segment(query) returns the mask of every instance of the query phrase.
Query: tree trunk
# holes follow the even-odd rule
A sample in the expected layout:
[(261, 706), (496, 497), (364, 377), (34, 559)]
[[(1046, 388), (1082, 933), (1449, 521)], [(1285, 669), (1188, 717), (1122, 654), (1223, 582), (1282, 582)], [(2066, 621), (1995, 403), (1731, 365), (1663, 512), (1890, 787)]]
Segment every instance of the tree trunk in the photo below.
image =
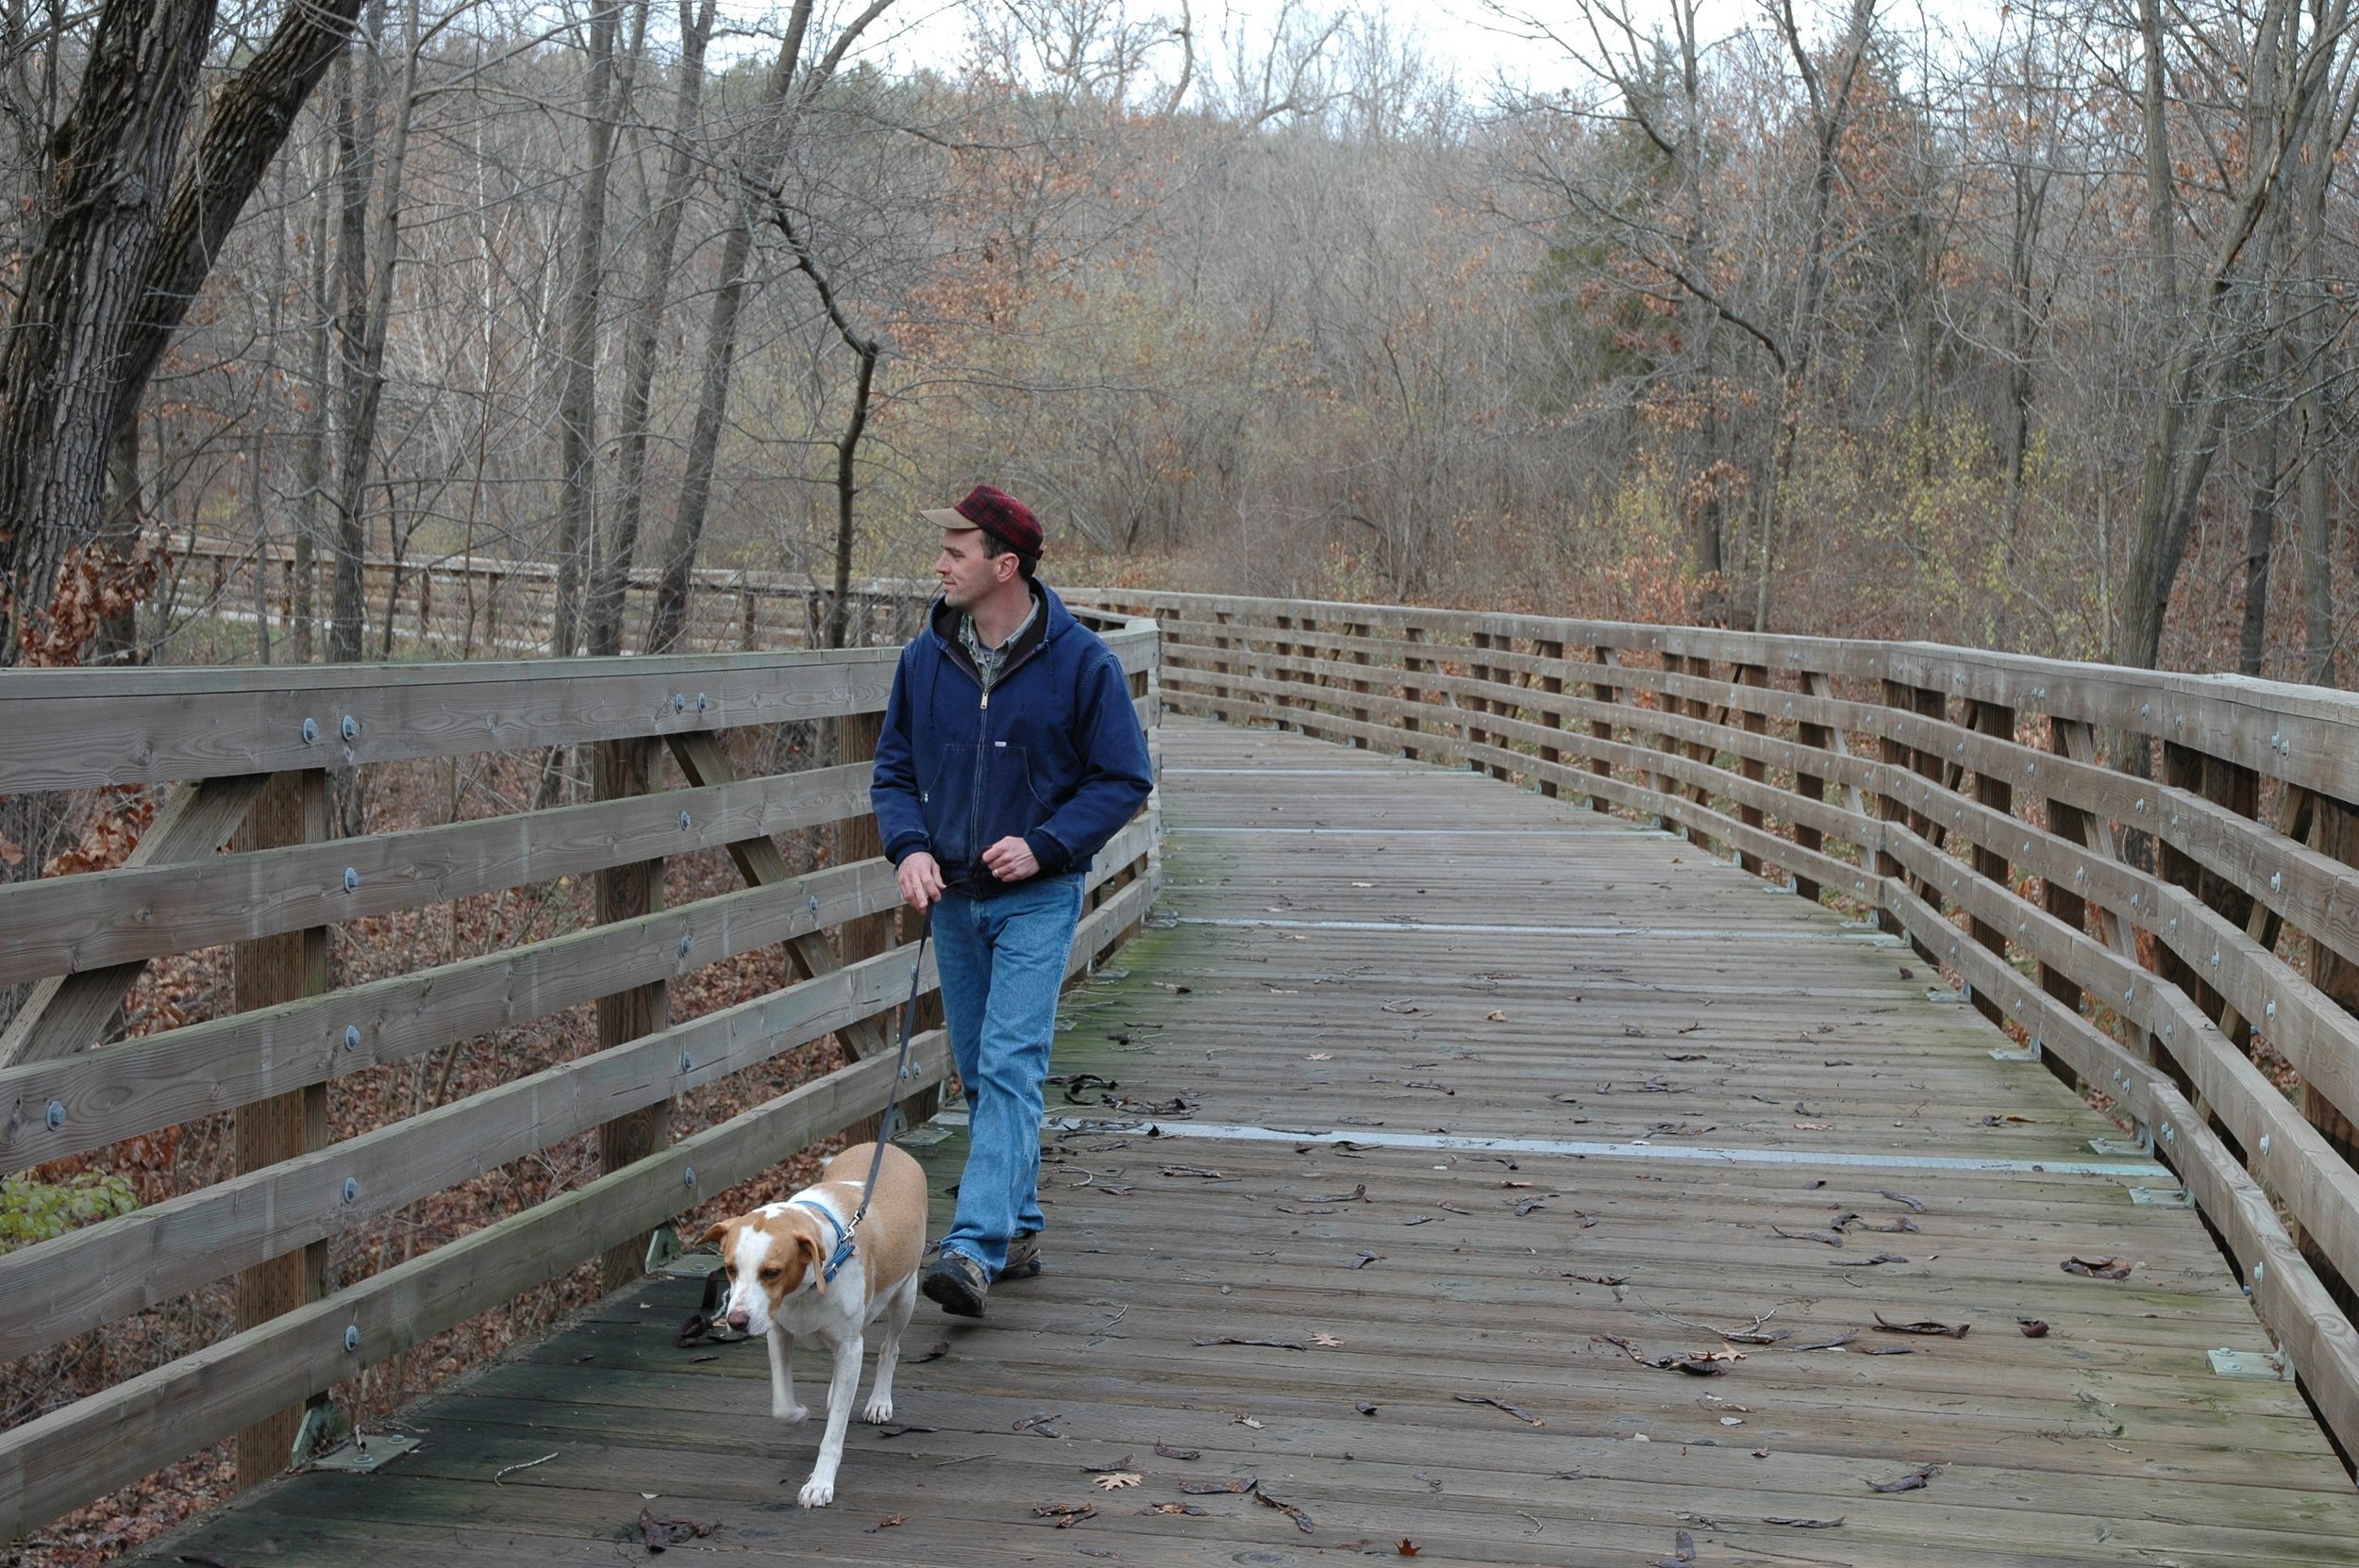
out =
[(711, 480), (732, 374), (738, 317), (745, 288), (751, 246), (751, 223), (741, 208), (725, 242), (718, 289), (709, 320), (701, 388), (671, 534), (666, 546), (650, 626), (644, 646), (647, 653), (672, 652), (684, 631), (694, 566), (708, 509)]
[(213, 0), (104, 0), (91, 41), (78, 99), (54, 139), (39, 246), (27, 257), (0, 359), (0, 662), (69, 662), (78, 658), (86, 629), (72, 620), (53, 625), (51, 600), (66, 558), (100, 532), (108, 465), (124, 397), (121, 371), (125, 339), (142, 308), (187, 119), (213, 26)]
[(575, 257), (564, 309), (559, 407), (560, 440), (557, 595), (549, 652), (556, 657), (569, 657), (577, 646), (582, 556), (595, 527), (595, 405), (599, 308), (605, 274), (604, 233), (612, 136), (614, 46), (620, 13), (620, 0), (602, 0), (591, 18), (588, 69), (584, 91), (588, 141), (581, 203), (574, 223)]
[(70, 658), (74, 650), (50, 645), (49, 605), (65, 556), (95, 536), (99, 525), (108, 450), (117, 428), (135, 418), (142, 392), (235, 222), (352, 22), (357, 0), (288, 7), (272, 37), (215, 97), (191, 163), (181, 168), (183, 132), (213, 27), (214, 0), (106, 0), (95, 24), (77, 105), (54, 140), (50, 200), (33, 221), (40, 238), (27, 258), (0, 373), (0, 666), (24, 657)]
[(699, 120), (706, 46), (714, 20), (714, 0), (682, 0), (680, 11), (683, 42), (673, 144), (666, 165), (661, 195), (649, 233), (643, 280), (626, 348), (625, 390), (621, 411), (615, 510), (610, 543), (600, 559), (591, 598), (588, 644), (594, 655), (620, 654), (626, 596), (642, 526), (652, 384), (678, 236), (695, 169), (694, 133)]
[[(383, 366), (398, 257), (404, 174), (416, 85), (420, 0), (409, 0), (405, 12), (403, 71), (393, 101), (390, 144), (381, 181), (375, 177), (375, 125), (377, 93), (372, 89), (347, 126), (341, 249), (345, 293), (340, 332), (347, 379), (344, 450), (338, 469), (336, 598), (330, 659), (354, 662), (361, 657), (365, 494), (385, 377)], [(382, 185), (373, 241), (366, 225), (371, 186)], [(381, 38), (381, 0), (370, 0), (371, 34)]]
[(294, 521), (293, 607), (295, 661), (308, 664), (314, 659), (317, 573), (316, 545), (320, 536), (320, 501), (327, 483), (330, 408), (329, 342), (333, 312), (327, 259), (334, 181), (326, 176), (327, 161), (324, 158), (314, 202), (310, 233), (309, 310), (304, 327), (305, 375), (310, 397), (298, 459), (298, 494)]

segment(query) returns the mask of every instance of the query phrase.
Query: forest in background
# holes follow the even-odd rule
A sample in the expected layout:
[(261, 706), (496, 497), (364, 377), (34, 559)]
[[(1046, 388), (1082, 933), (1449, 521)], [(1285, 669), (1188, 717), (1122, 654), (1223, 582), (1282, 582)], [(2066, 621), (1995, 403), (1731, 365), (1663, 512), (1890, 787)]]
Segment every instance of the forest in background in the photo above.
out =
[[(290, 0), (0, 1), (0, 664), (398, 657), (381, 562), (556, 562), (548, 653), (662, 649), (687, 623), (694, 567), (748, 567), (828, 583), (923, 572), (933, 542), (912, 514), (988, 479), (1032, 500), (1051, 527), (1047, 577), (1894, 637), (2348, 684), (2359, 569), (2351, 497), (2353, 44), (2350, 1), (2041, 3), (1943, 19), (1887, 3), (1361, 7), (973, 0), (959, 42), (920, 59), (900, 28), (921, 0), (811, 4)], [(587, 878), (556, 878), (422, 914), (346, 922), (332, 936), (335, 984), (497, 951), (598, 919)], [(8, 1190), (84, 1209), (0, 1211), (0, 1247), (218, 1182), (234, 1165), (226, 1113), (15, 1178)], [(221, 1338), (235, 1323), (226, 1281), (0, 1369), (0, 1425), (12, 1425)], [(594, 1049), (588, 1006), (355, 1076), (334, 1104), (341, 1139)], [(580, 1136), (340, 1235), (329, 1274), (347, 1284), (585, 1181), (600, 1165)], [(344, 822), (376, 832), (501, 815), (548, 792), (543, 757), (372, 768)], [(120, 864), (159, 795), (0, 801), (0, 878)], [(354, 1415), (374, 1422), (597, 1293), (594, 1266), (427, 1342), (349, 1392)], [(85, 1565), (117, 1554), (229, 1489), (220, 1445), (63, 1521), (20, 1560)], [(228, 951), (151, 964), (108, 1032), (152, 1034), (235, 1008)], [(1582, 85), (1539, 96), (1440, 68), (1437, 31), (1496, 27)], [(192, 542), (293, 555), (269, 617), (211, 596)], [(775, 950), (701, 970), (670, 998), (683, 1020), (785, 984)], [(825, 1047), (680, 1103), (678, 1128), (705, 1126), (833, 1061)], [(827, 759), (828, 737), (793, 725), (745, 738), (746, 769), (788, 772)], [(680, 903), (736, 885), (718, 852), (672, 859), (667, 897)], [(850, 853), (813, 831), (781, 846), (796, 873)], [(652, 611), (615, 592), (628, 571), (661, 575)]]
[[(1546, 8), (1283, 6), (1242, 18), (1142, 0), (988, 0), (944, 58), (901, 64), (895, 1), (720, 12), (711, 1), (361, 0), (122, 418), (95, 506), (59, 509), (24, 453), (42, 383), (80, 363), (37, 326), (44, 258), (71, 226), (59, 156), (106, 52), (92, 52), (93, 17), (8, 0), (0, 19), (0, 529), (16, 600), (8, 658), (380, 658), (385, 609), (346, 567), (477, 556), (560, 564), (552, 653), (661, 647), (677, 631), (690, 565), (745, 566), (816, 580), (923, 571), (930, 546), (912, 515), (980, 479), (1029, 497), (1050, 521), (1049, 576), (1919, 638), (2049, 654), (2345, 680), (2359, 585), (2349, 483), (2354, 77), (2350, 0), (2046, 0), (1949, 20), (1877, 1), (1704, 8), (1693, 0), (1577, 0)], [(202, 594), (130, 609), (197, 538), (293, 549), (301, 566), (275, 641), (209, 637)], [(1484, 25), (1528, 41), (1584, 86), (1534, 96), (1430, 63), (1434, 29)], [(219, 94), (212, 120), (295, 12), (266, 0), (217, 15), (192, 92)], [(623, 626), (615, 589), (628, 568), (676, 585), (647, 624)], [(209, 114), (192, 107), (181, 141), (198, 150)]]

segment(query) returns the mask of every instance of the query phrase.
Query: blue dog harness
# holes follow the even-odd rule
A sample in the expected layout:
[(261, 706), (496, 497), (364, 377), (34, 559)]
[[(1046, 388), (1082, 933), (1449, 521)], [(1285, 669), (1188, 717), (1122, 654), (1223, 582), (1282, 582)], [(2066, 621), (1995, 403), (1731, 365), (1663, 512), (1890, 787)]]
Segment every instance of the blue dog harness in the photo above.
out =
[[(823, 1215), (835, 1234), (836, 1243), (830, 1257), (821, 1265), (821, 1279), (823, 1283), (832, 1283), (837, 1274), (858, 1252), (852, 1233), (829, 1209), (819, 1203), (800, 1198), (788, 1199), (790, 1206), (803, 1207)], [(863, 1198), (862, 1212), (866, 1209)]]

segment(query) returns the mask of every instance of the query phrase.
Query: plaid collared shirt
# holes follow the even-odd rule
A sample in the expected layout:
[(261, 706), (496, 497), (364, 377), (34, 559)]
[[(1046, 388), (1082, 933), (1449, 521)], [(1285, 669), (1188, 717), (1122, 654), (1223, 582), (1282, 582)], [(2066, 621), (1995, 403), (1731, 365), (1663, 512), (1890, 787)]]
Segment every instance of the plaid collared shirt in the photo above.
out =
[(959, 626), (959, 638), (962, 646), (976, 665), (984, 695), (988, 696), (998, 678), (1008, 652), (1021, 638), (1040, 614), (1040, 601), (1035, 597), (1026, 618), (997, 648), (985, 647), (980, 642), (971, 613), (962, 613)]

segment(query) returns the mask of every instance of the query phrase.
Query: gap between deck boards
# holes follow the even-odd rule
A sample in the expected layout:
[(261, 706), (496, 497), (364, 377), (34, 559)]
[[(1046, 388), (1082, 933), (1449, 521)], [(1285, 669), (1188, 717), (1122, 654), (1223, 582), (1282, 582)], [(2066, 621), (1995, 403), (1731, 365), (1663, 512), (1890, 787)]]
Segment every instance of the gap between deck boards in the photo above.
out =
[[(1644, 1141), (1595, 1142), (1388, 1132), (1354, 1126), (1281, 1128), (1235, 1124), (1210, 1124), (1068, 1116), (1044, 1113), (1043, 1131), (1146, 1134), (1151, 1129), (1161, 1138), (1222, 1142), (1298, 1143), (1307, 1139), (1339, 1140), (1368, 1146), (1448, 1152), (1485, 1152), (1729, 1165), (1815, 1166), (1847, 1169), (1980, 1174), (2081, 1176), (2175, 1186), (2178, 1178), (2162, 1164), (2150, 1160), (2095, 1159), (2027, 1159), (1977, 1157), (1947, 1157), (1693, 1145), (1658, 1145)], [(932, 1118), (931, 1125), (964, 1128), (969, 1119), (964, 1110), (945, 1110)]]

